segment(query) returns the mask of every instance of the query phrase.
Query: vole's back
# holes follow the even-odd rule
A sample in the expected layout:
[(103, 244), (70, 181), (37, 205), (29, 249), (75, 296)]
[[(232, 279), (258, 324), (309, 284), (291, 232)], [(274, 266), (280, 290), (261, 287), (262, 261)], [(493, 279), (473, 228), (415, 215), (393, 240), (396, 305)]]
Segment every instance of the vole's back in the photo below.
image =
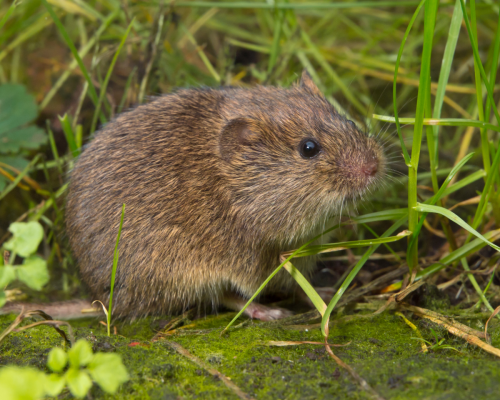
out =
[[(307, 128), (320, 138), (326, 137), (321, 149), (357, 148), (360, 133), (344, 134), (353, 129), (320, 97), (299, 89), (256, 88), (251, 91), (230, 88), (218, 90), (185, 90), (162, 97), (120, 116), (99, 132), (80, 157), (72, 173), (66, 213), (67, 227), (71, 245), (80, 267), (82, 277), (93, 293), (94, 299), (107, 301), (114, 247), (119, 224), (122, 203), (127, 204), (119, 249), (120, 255), (115, 285), (114, 312), (120, 315), (138, 316), (153, 313), (179, 312), (192, 305), (217, 305), (221, 297), (230, 291), (249, 297), (279, 262), (279, 253), (309, 237), (324, 223), (342, 194), (344, 177), (333, 188), (300, 187), (310, 179), (313, 186), (327, 164), (305, 162), (297, 151), (297, 146)], [(331, 135), (322, 131), (336, 128), (340, 122), (342, 135)], [(275, 283), (282, 284), (287, 279), (284, 273)], [(362, 149), (371, 147), (365, 136)], [(333, 180), (326, 175), (326, 182)]]
[(207, 221), (226, 218), (228, 200), (221, 189), (221, 179), (214, 153), (216, 134), (221, 125), (221, 119), (216, 110), (218, 93), (210, 91), (190, 91), (179, 94), (162, 97), (151, 103), (120, 116), (101, 132), (82, 154), (72, 174), (66, 216), (71, 245), (79, 263), (82, 277), (97, 299), (105, 300), (109, 294), (110, 268), (113, 257), (113, 246), (118, 230), (122, 203), (126, 203), (126, 214), (120, 244), (120, 258), (116, 283), (116, 313), (138, 315), (154, 311), (160, 312), (177, 311), (182, 307), (190, 305), (193, 296), (206, 295), (207, 286), (221, 286), (217, 271), (221, 266), (213, 257), (214, 240), (220, 233)]

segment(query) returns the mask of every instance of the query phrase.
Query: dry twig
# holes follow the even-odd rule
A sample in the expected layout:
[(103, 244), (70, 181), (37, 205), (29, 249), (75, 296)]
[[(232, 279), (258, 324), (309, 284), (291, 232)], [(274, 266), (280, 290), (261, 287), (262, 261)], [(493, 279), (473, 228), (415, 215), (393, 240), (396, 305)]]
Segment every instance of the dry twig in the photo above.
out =
[[(20, 313), (9, 327), (0, 334), (0, 344), (5, 337), (9, 334), (13, 332), (19, 332), (23, 330), (29, 329), (36, 326), (43, 325), (48, 325), (53, 327), (64, 339), (68, 343), (73, 345), (75, 340), (71, 325), (67, 322), (63, 321), (59, 321), (53, 320), (51, 316), (40, 310), (31, 310), (25, 312), (23, 307)], [(43, 317), (46, 321), (40, 321), (20, 328), (16, 328), (25, 318), (30, 317), (35, 315)], [(60, 325), (65, 325), (68, 329), (68, 336), (60, 327)]]
[(479, 336), (485, 337), (485, 333), (477, 331), (465, 325), (455, 322), (457, 321), (450, 322), (443, 316), (437, 313), (417, 307), (404, 305), (404, 307), (419, 316), (430, 320), (435, 323), (444, 327), (452, 334), (461, 338), (474, 345), (479, 347), (485, 351), (498, 357), (500, 357), (500, 350), (479, 339)]
[(373, 398), (379, 400), (384, 400), (374, 389), (370, 387), (366, 381), (353, 369), (339, 358), (339, 357), (335, 355), (331, 349), (329, 344), (327, 343), (325, 338), (325, 348), (327, 352), (335, 361), (338, 365), (348, 371), (351, 375), (357, 382), (363, 390), (372, 395)]
[(491, 315), (488, 319), (486, 323), (485, 324), (485, 337), (487, 342), (490, 343), (491, 343), (491, 338), (488, 336), (487, 331), (488, 325), (491, 319), (495, 316), (500, 312), (500, 306), (498, 306)]
[(253, 398), (245, 393), (235, 384), (227, 377), (215, 369), (212, 368), (200, 359), (191, 353), (186, 349), (179, 344), (175, 342), (169, 341), (162, 342), (165, 343), (176, 351), (183, 356), (189, 359), (205, 370), (213, 376), (219, 379), (231, 390), (240, 398), (246, 400), (253, 400)]

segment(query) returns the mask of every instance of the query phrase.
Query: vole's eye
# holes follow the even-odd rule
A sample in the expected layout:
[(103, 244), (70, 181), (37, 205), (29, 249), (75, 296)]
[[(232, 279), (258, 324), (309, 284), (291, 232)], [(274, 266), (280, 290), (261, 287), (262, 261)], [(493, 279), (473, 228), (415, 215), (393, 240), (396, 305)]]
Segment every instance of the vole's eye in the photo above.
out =
[(356, 124), (351, 120), (346, 121), (351, 125), (351, 126), (356, 127)]
[(299, 151), (302, 157), (308, 159), (312, 158), (316, 156), (317, 156), (321, 149), (320, 146), (315, 140), (311, 139), (306, 139), (301, 142), (301, 143), (299, 147)]

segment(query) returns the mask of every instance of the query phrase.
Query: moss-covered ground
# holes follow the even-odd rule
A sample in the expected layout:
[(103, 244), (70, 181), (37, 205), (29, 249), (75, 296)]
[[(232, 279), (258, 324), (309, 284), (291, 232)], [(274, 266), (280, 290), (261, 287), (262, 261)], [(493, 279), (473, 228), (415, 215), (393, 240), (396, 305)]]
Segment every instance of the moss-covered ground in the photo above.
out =
[[(331, 331), (329, 342), (349, 345), (333, 348), (335, 354), (352, 367), (385, 399), (496, 399), (500, 391), (500, 360), (427, 322), (407, 314), (427, 340), (433, 342), (432, 327), (443, 341), (457, 350), (440, 350), (424, 354), (414, 332), (394, 312), (386, 312), (376, 317), (338, 324)], [(192, 334), (185, 333), (169, 336), (168, 340), (177, 342), (208, 365), (231, 379), (243, 392), (257, 399), (362, 399), (371, 397), (361, 390), (349, 373), (338, 366), (326, 353), (321, 345), (303, 345), (280, 347), (269, 346), (268, 341), (322, 341), (319, 328), (304, 330), (285, 329), (277, 324), (247, 323), (221, 338), (220, 332), (234, 314), (228, 313), (197, 320)], [(76, 338), (85, 338), (93, 344), (94, 351), (115, 352), (121, 355), (132, 378), (113, 396), (107, 395), (95, 386), (91, 392), (91, 399), (237, 399), (237, 395), (204, 369), (174, 350), (163, 340), (151, 341), (161, 320), (145, 319), (133, 323), (117, 321), (118, 335), (107, 336), (105, 327), (96, 320), (73, 322)], [(61, 337), (49, 326), (40, 326), (30, 330), (9, 335), (1, 345), (0, 364), (31, 365), (44, 370), (48, 352), (54, 346), (61, 345)], [(500, 323), (492, 320), (489, 327), (493, 346), (500, 347)], [(462, 321), (480, 331), (484, 326), (480, 319)], [(5, 329), (13, 320), (15, 316), (1, 316), (0, 329)]]

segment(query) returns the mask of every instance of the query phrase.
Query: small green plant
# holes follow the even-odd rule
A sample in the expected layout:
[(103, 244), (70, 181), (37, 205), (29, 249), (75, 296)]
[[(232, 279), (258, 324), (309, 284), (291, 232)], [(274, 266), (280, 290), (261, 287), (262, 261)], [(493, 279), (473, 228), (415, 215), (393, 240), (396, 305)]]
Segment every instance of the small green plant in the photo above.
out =
[(445, 340), (444, 338), (440, 339), (439, 338), (436, 332), (431, 328), (430, 329), (434, 337), (435, 342), (433, 343), (422, 338), (414, 337), (410, 338), (416, 340), (418, 340), (423, 342), (428, 345), (428, 350), (436, 351), (441, 350), (447, 350), (445, 349), (453, 350), (457, 352), (461, 352), (460, 351), (453, 347), (449, 345), (443, 344)]
[(9, 181), (13, 180), (13, 175), (17, 175), (22, 170), (28, 166), (28, 161), (26, 158), (29, 150), (36, 150), (42, 145), (47, 143), (47, 134), (40, 128), (31, 123), (37, 118), (38, 112), (38, 108), (35, 98), (27, 92), (26, 87), (21, 84), (9, 84), (0, 85), (0, 191), (3, 190)]
[[(16, 279), (24, 283), (33, 290), (40, 290), (49, 280), (49, 275), (46, 261), (35, 254), (43, 237), (43, 229), (40, 223), (35, 221), (25, 223), (21, 222), (12, 223), (9, 227), (9, 230), (13, 235), (11, 239), (4, 244), (4, 248), (10, 251), (10, 255), (6, 259), (6, 265), (0, 265), (0, 308), (7, 302), (7, 297), (4, 288)], [(25, 259), (21, 265), (13, 265), (17, 254)]]
[(107, 310), (105, 306), (100, 300), (96, 300), (92, 303), (100, 303), (106, 316), (107, 335), (110, 336), (111, 318), (112, 314), (113, 298), (115, 279), (119, 256), (119, 252), (118, 247), (122, 229), (125, 211), (125, 204), (123, 204), (119, 228), (118, 232), (114, 251), (112, 271), (110, 281), (110, 288), (109, 305)]
[(8, 366), (0, 369), (0, 392), (3, 400), (31, 400), (40, 399), (47, 396), (57, 396), (67, 387), (73, 396), (80, 398), (85, 397), (95, 381), (106, 393), (115, 393), (119, 386), (129, 379), (127, 371), (123, 364), (120, 356), (116, 354), (104, 353), (93, 353), (90, 344), (84, 340), (80, 340), (67, 352), (60, 348), (53, 348), (48, 355), (47, 364), (52, 373), (47, 374), (30, 367)]

